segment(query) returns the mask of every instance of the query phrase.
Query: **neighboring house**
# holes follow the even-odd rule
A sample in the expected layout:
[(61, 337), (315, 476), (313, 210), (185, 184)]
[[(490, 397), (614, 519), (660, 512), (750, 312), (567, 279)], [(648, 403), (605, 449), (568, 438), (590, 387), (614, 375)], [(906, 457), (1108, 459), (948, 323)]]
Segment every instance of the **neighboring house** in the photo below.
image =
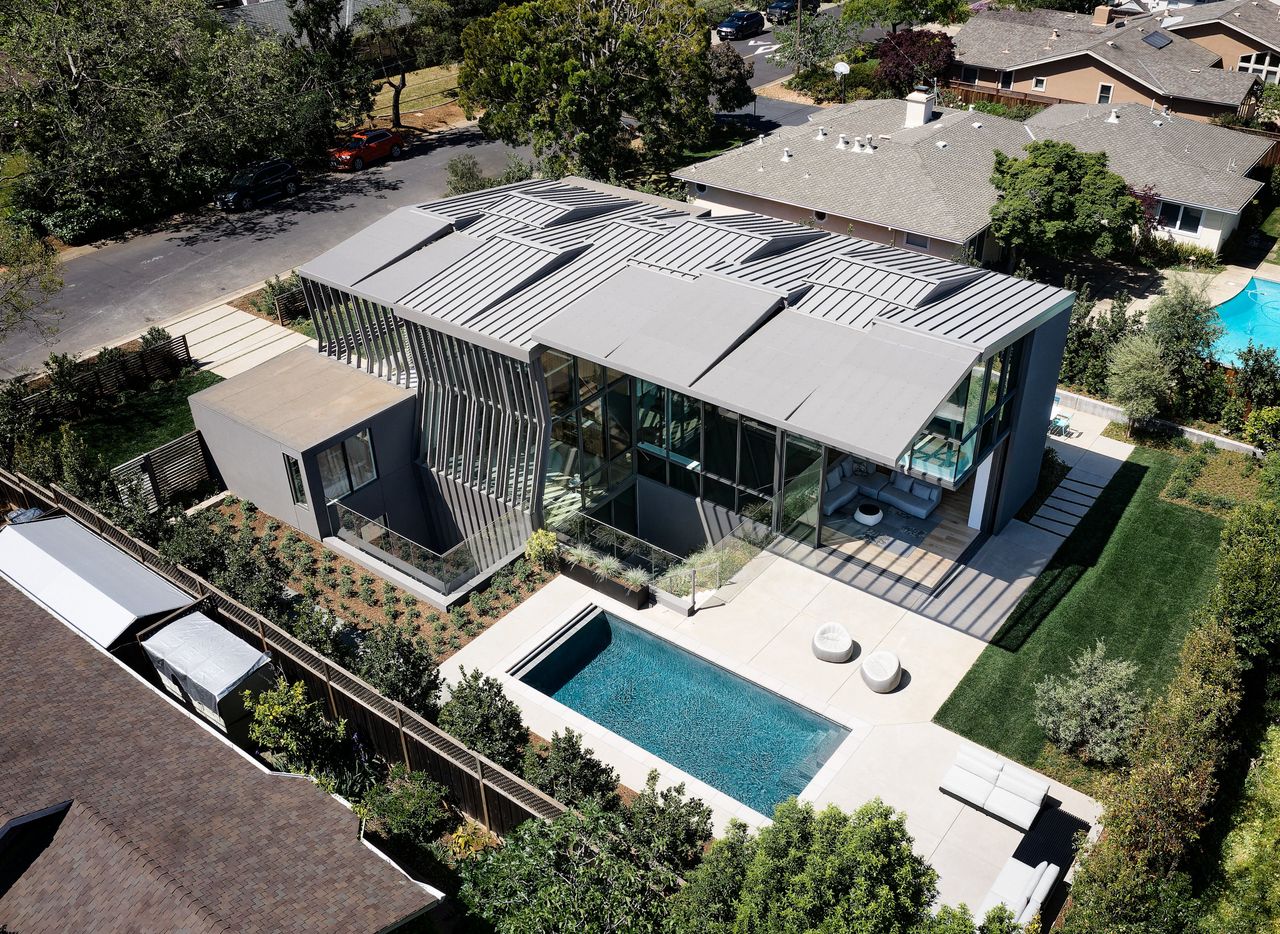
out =
[(1251, 115), (1257, 105), (1258, 79), (1237, 71), (1224, 71), (1222, 55), (1160, 27), (1159, 17), (1144, 15), (1114, 18), (1110, 7), (1099, 7), (1094, 16), (1043, 9), (985, 11), (975, 14), (956, 34), (956, 58), (951, 85), (1048, 103), (1067, 102), (1108, 104), (1143, 103), (1189, 118), (1206, 121), (1225, 114)]
[[(438, 554), (466, 539), (470, 555), (496, 517), (527, 516), (524, 528), (581, 512), (671, 551), (686, 555), (747, 519), (842, 558), (870, 542), (853, 509), (867, 498), (894, 505), (901, 534), (918, 536), (897, 553), (922, 553), (935, 533), (958, 554), (982, 535), (1001, 530), (1035, 488), (1073, 293), (1053, 287), (752, 214), (692, 217), (689, 206), (579, 179), (523, 183), (396, 211), (299, 269), (323, 353), (351, 365), (350, 377), (409, 387), (417, 397), (419, 421), (395, 449), (373, 443), (365, 489), (334, 496), (342, 527), (321, 530), (373, 558), (407, 567), (370, 529), (422, 529), (421, 545)], [(245, 460), (233, 491), (270, 509), (260, 490), (285, 484), (292, 467), (274, 451), (246, 447), (256, 418), (228, 418), (205, 438), (217, 463)], [(379, 479), (408, 469), (420, 482), (419, 498), (372, 492)], [(374, 524), (348, 506), (356, 495), (380, 496), (385, 514)], [(334, 420), (300, 400), (288, 402), (292, 420), (325, 419), (324, 432), (337, 436)], [(272, 393), (266, 381), (250, 372), (219, 385)], [(197, 395), (192, 408), (203, 431), (203, 403)], [(366, 414), (355, 412), (350, 427), (366, 424)]]
[(1219, 56), (1225, 69), (1255, 74), (1270, 84), (1280, 82), (1280, 5), (1270, 0), (1219, 0), (1215, 2), (1169, 10), (1160, 23), (1161, 28), (1170, 33), (1186, 38)]
[(1263, 184), (1247, 175), (1270, 150), (1271, 140), (1156, 111), (1140, 104), (1103, 105), (1061, 104), (1048, 107), (1024, 123), (977, 112), (934, 109), (932, 93), (915, 92), (906, 100), (867, 100), (828, 110), (814, 118), (822, 124), (787, 128), (708, 160), (675, 171), (674, 176), (686, 182), (694, 202), (715, 211), (749, 210), (946, 258), (967, 255), (992, 262), (1000, 257), (1000, 247), (989, 235), (990, 210), (998, 198), (991, 180), (995, 150), (1017, 157), (1031, 141), (1049, 139), (1069, 142), (1085, 152), (1107, 152), (1110, 167), (1138, 191), (1149, 186), (1161, 198), (1157, 220), (1160, 234), (1217, 251), (1237, 226), (1242, 213)]
[(73, 931), (306, 933), (393, 930), (431, 907), (435, 898), (360, 839), (357, 816), (307, 778), (268, 772), (9, 584), (0, 579), (0, 679), (5, 684), (0, 743), (0, 928), (20, 934)]
[[(233, 25), (244, 25), (251, 29), (275, 33), (292, 39), (296, 34), (290, 19), (290, 12), (287, 0), (258, 0), (245, 5), (228, 7), (218, 10), (224, 19)], [(344, 25), (351, 26), (363, 10), (380, 4), (381, 0), (343, 0), (338, 20)], [(403, 11), (401, 20), (407, 23), (410, 17), (408, 11)]]

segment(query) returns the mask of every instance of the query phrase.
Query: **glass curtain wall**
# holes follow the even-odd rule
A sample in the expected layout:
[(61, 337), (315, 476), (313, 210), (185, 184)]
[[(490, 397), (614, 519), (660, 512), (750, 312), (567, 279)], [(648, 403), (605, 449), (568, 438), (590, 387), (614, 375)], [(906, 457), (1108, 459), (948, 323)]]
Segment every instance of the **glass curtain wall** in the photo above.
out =
[(915, 471), (954, 483), (958, 482), (994, 445), (1008, 427), (1019, 378), (1018, 368), (1023, 346), (1021, 341), (1003, 350), (988, 360), (975, 366), (946, 401), (942, 404), (901, 461), (901, 465)]

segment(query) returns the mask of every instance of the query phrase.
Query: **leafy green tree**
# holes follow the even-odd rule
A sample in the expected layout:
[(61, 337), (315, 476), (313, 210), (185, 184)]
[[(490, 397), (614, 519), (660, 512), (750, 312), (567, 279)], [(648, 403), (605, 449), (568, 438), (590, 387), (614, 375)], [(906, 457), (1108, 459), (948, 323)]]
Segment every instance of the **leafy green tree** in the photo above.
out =
[(770, 56), (771, 61), (780, 65), (792, 67), (798, 73), (808, 71), (826, 63), (850, 47), (854, 39), (848, 26), (840, 17), (807, 15), (795, 19), (788, 24), (776, 26), (773, 32), (773, 41), (779, 46)]
[(1114, 297), (1108, 309), (1098, 312), (1088, 284), (1068, 276), (1063, 288), (1076, 290), (1077, 296), (1072, 310), (1059, 380), (1069, 385), (1079, 387), (1089, 394), (1100, 397), (1106, 393), (1109, 357), (1113, 347), (1126, 337), (1141, 329), (1140, 316), (1130, 316), (1128, 310), (1132, 298), (1123, 291)]
[(29, 441), (35, 426), (35, 419), (25, 379), (20, 376), (0, 382), (0, 467), (11, 469), (14, 465), (15, 452), (20, 444)]
[(754, 101), (756, 96), (749, 83), (754, 71), (754, 64), (746, 59), (729, 43), (722, 42), (714, 45), (709, 49), (710, 88), (717, 111), (728, 112), (739, 110)]
[(508, 163), (503, 172), (496, 176), (489, 176), (484, 173), (475, 157), (469, 153), (451, 158), (446, 165), (447, 195), (459, 195), (528, 180), (539, 174), (537, 166), (514, 155), (509, 156)]
[(450, 31), (454, 23), (452, 7), (444, 0), (381, 0), (361, 10), (356, 17), (357, 38), (367, 54), (380, 65), (383, 76), (380, 83), (391, 91), (391, 116), (393, 126), (402, 127), (401, 99), (408, 82), (409, 70), (438, 64), (451, 46)]
[(348, 0), (285, 0), (289, 10), (289, 21), (294, 33), (294, 46), (307, 89), (319, 93), (327, 103), (329, 121), (334, 124), (362, 119), (370, 112), (374, 95), (371, 73), (367, 63), (361, 60), (356, 36), (357, 24), (348, 18)]
[(654, 770), (648, 774), (645, 787), (626, 809), (627, 833), (631, 846), (641, 853), (646, 861), (666, 866), (677, 872), (686, 872), (698, 863), (705, 846), (712, 836), (711, 809), (700, 799), (688, 796), (683, 783), (658, 791), (658, 772)]
[(544, 751), (531, 744), (525, 751), (523, 774), (526, 779), (559, 801), (570, 806), (576, 806), (589, 799), (594, 799), (607, 806), (616, 805), (619, 780), (617, 772), (594, 757), (592, 750), (583, 748), (581, 735), (566, 728), (563, 734), (556, 732)]
[(553, 821), (529, 820), (507, 835), (504, 847), (487, 850), (458, 866), (462, 884), (459, 897), (473, 915), (487, 923), (496, 934), (602, 934), (609, 932), (655, 934), (665, 931), (665, 898), (678, 887), (678, 876), (668, 868), (639, 859), (627, 832), (625, 812), (604, 810), (597, 802), (589, 801), (578, 810), (569, 810)]
[(1244, 433), (1245, 440), (1266, 452), (1280, 448), (1280, 406), (1269, 406), (1253, 410), (1244, 422)]
[(477, 668), (468, 673), (464, 668), (458, 681), (452, 688), (449, 699), (440, 710), (439, 726), (467, 746), (510, 771), (518, 772), (524, 749), (528, 742), (528, 731), (523, 722), (519, 707), (507, 698), (499, 680), (485, 675)]
[(878, 26), (889, 28), (891, 33), (897, 33), (899, 26), (916, 26), (933, 23), (948, 24), (962, 22), (970, 16), (970, 7), (961, 0), (846, 0), (842, 8), (842, 18), (859, 32)]
[(1241, 650), (1248, 656), (1260, 659), (1272, 652), (1280, 642), (1280, 505), (1274, 502), (1244, 503), (1231, 513), (1223, 530), (1216, 585), (1213, 603), (1219, 619), (1230, 628)]
[(1157, 343), (1169, 368), (1173, 383), (1174, 403), (1177, 414), (1185, 416), (1215, 414), (1210, 404), (1214, 391), (1215, 377), (1221, 377), (1214, 353), (1214, 345), (1224, 332), (1219, 316), (1203, 287), (1184, 277), (1176, 277), (1168, 282), (1164, 291), (1148, 308), (1146, 318), (1146, 333)]
[(692, 0), (529, 0), (467, 25), (462, 35), (461, 100), (468, 113), (484, 110), (479, 123), (486, 135), (514, 144), (532, 143), (535, 155), (553, 175), (575, 172), (604, 179), (620, 173), (635, 163), (635, 152), (622, 118), (631, 117), (648, 159), (660, 166), (672, 164), (680, 152), (704, 139), (711, 126), (709, 32), (701, 26), (701, 15)]
[(675, 899), (674, 915), (694, 920), (701, 912), (708, 920), (693, 931), (786, 934), (804, 934), (811, 931), (919, 931), (929, 923), (931, 905), (936, 897), (937, 873), (913, 852), (904, 817), (876, 799), (849, 815), (832, 806), (817, 813), (811, 804), (789, 799), (776, 807), (772, 823), (751, 839), (736, 828), (713, 847), (706, 860), (688, 876), (688, 884)]
[(245, 605), (277, 622), (288, 623), (289, 607), (283, 590), (290, 573), (273, 548), (263, 545), (248, 527), (236, 533), (227, 527), (211, 527), (206, 517), (181, 514), (172, 524), (168, 535), (156, 547), (167, 558), (187, 567)]
[(1026, 156), (1017, 159), (997, 150), (991, 182), (998, 192), (998, 200), (991, 210), (993, 235), (1010, 251), (1010, 269), (1015, 268), (1017, 258), (1023, 254), (1040, 263), (1057, 263), (1089, 255), (1105, 259), (1132, 247), (1132, 232), (1141, 220), (1141, 205), (1123, 178), (1108, 169), (1106, 153), (1082, 153), (1069, 143), (1041, 139), (1025, 146)]
[(1168, 401), (1173, 387), (1172, 374), (1159, 345), (1149, 334), (1141, 333), (1127, 336), (1115, 346), (1108, 358), (1107, 392), (1123, 410), (1130, 426), (1143, 424), (1157, 417)]
[(428, 642), (408, 620), (393, 622), (384, 620), (377, 623), (366, 633), (360, 647), (359, 656), (360, 675), (384, 695), (403, 704), (425, 717), (433, 717), (438, 708), (441, 683), (440, 675)]
[(314, 153), (334, 131), (328, 88), (312, 83), (298, 64), (300, 53), (274, 34), (231, 28), (202, 0), (97, 0), (91, 3), (36, 0), (6, 3), (0, 17), (0, 57), (13, 79), (0, 84), (0, 120), (4, 149), (24, 155), (26, 167), (15, 182), (13, 205), (24, 222), (68, 240), (82, 240), (144, 220), (204, 198), (237, 165), (269, 155), (301, 159)]
[(875, 76), (880, 86), (888, 88), (898, 97), (905, 97), (917, 85), (934, 85), (945, 81), (955, 61), (955, 46), (950, 36), (938, 31), (923, 29), (909, 29), (886, 36), (877, 44), (875, 55), (878, 60)]
[(402, 762), (391, 766), (386, 782), (376, 786), (364, 797), (360, 807), (361, 816), (365, 818), (370, 829), (395, 841), (418, 847), (425, 847), (436, 841), (451, 826), (458, 822), (448, 804), (446, 787), (434, 782), (424, 772), (410, 771)]
[(346, 727), (344, 720), (330, 721), (318, 702), (308, 700), (305, 685), (301, 682), (290, 683), (281, 677), (276, 685), (255, 695), (251, 690), (243, 692), (245, 707), (250, 717), (249, 738), (261, 748), (272, 754), (283, 767), (302, 771), (312, 774), (335, 767), (343, 758)]
[(1062, 928), (1063, 934), (1184, 934), (1195, 929), (1200, 910), (1186, 873), (1152, 874), (1117, 847), (1094, 844), (1087, 848), (1077, 868), (1071, 890), (1072, 903)]
[[(12, 223), (0, 222), (0, 343), (16, 329), (31, 324), (43, 336), (52, 336), (60, 313), (49, 306), (49, 301), (63, 286), (56, 251), (38, 237), (27, 227)], [(4, 98), (0, 95), (0, 109)]]
[(1095, 646), (1068, 660), (1069, 673), (1065, 675), (1048, 675), (1035, 686), (1035, 719), (1050, 741), (1065, 751), (1078, 754), (1084, 761), (1113, 766), (1127, 755), (1131, 739), (1141, 717), (1143, 705), (1134, 684), (1138, 666), (1129, 659), (1107, 659), (1105, 642), (1099, 638)]
[(1257, 345), (1250, 339), (1246, 347), (1236, 353), (1235, 384), (1237, 391), (1252, 407), (1264, 407), (1280, 404), (1280, 356), (1275, 348)]

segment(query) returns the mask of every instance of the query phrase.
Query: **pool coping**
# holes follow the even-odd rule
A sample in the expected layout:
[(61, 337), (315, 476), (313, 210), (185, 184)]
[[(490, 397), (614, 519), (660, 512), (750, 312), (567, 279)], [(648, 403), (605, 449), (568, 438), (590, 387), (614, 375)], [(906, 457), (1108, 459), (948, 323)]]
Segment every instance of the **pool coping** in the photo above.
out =
[(610, 612), (634, 626), (842, 728), (850, 731), (797, 796), (801, 800), (812, 800), (820, 796), (869, 735), (873, 725), (830, 705), (818, 710), (791, 687), (765, 673), (730, 658), (675, 629), (644, 618), (616, 600), (598, 592), (582, 596), (507, 652), (489, 674), (499, 680), (509, 695), (523, 707), (528, 703), (549, 713), (586, 738), (592, 737), (617, 747), (650, 770), (654, 769), (670, 784), (684, 783), (687, 791), (723, 813), (756, 827), (768, 823), (770, 818), (653, 753), (530, 686), (511, 673), (518, 668), (530, 669), (533, 659), (563, 636), (562, 630), (593, 607)]

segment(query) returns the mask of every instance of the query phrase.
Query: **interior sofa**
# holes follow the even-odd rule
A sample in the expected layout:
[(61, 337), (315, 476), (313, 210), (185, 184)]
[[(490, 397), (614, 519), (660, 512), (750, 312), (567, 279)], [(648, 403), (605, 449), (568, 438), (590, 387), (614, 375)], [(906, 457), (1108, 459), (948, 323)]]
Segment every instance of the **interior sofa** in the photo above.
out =
[(1050, 787), (1048, 782), (1029, 772), (1009, 766), (1000, 758), (977, 748), (967, 748), (960, 751), (955, 762), (943, 779), (940, 790), (1024, 831), (1029, 830), (1042, 808)]
[(826, 470), (822, 513), (829, 517), (860, 495), (891, 505), (919, 519), (926, 519), (937, 506), (941, 497), (941, 487), (896, 471), (890, 475), (879, 472), (873, 464), (846, 455)]
[(1005, 905), (1012, 913), (1017, 925), (1028, 925), (1042, 909), (1045, 901), (1053, 890), (1061, 871), (1059, 866), (1047, 862), (1042, 862), (1033, 867), (1012, 857), (1002, 870), (980, 907), (977, 916), (983, 919), (990, 910), (998, 905)]

